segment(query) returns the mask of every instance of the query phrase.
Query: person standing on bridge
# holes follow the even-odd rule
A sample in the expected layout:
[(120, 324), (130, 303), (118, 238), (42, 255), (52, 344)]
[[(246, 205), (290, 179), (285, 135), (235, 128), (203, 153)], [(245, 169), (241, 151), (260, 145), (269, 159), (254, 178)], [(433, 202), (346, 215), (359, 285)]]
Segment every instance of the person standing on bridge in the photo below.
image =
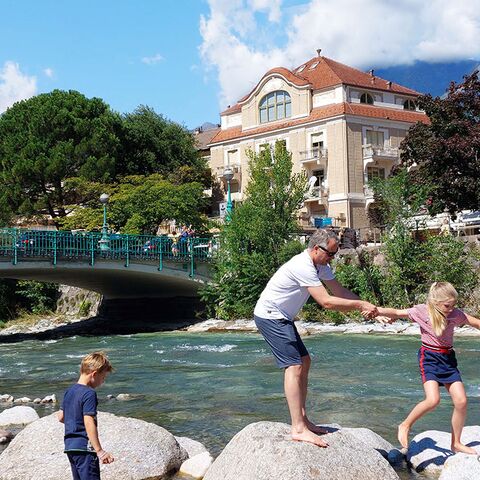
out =
[(311, 362), (308, 352), (300, 337), (294, 324), (294, 318), (311, 295), (319, 305), (325, 308), (344, 312), (354, 310), (361, 311), (365, 317), (372, 318), (378, 315), (376, 306), (361, 299), (343, 286), (336, 280), (329, 264), (338, 252), (339, 240), (334, 231), (319, 229), (311, 236), (306, 250), (295, 256), (279, 268), (270, 280), (260, 296), (254, 311), (255, 322), (260, 332), (270, 347), (279, 367), (284, 369), (284, 386), (286, 398), (291, 417), (292, 440), (309, 442), (323, 448), (329, 445), (317, 435), (327, 432), (309, 420), (305, 410), (309, 370)]

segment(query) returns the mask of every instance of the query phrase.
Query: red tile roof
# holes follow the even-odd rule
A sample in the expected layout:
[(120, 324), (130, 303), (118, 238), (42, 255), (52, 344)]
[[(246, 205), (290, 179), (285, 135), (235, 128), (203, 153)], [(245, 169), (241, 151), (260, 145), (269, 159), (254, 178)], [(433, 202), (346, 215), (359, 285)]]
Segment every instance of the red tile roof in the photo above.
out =
[[(421, 94), (413, 90), (375, 76), (338, 62), (326, 57), (315, 57), (293, 71), (295, 74), (304, 78), (312, 84), (313, 89), (322, 89), (341, 84), (363, 88), (417, 96)], [(304, 65), (304, 69), (300, 72), (299, 69)]]
[(416, 96), (420, 95), (420, 93), (408, 88), (372, 75), (323, 56), (317, 56), (291, 71), (283, 67), (274, 68), (265, 73), (262, 78), (252, 90), (238, 101), (235, 105), (226, 109), (221, 115), (236, 113), (241, 111), (241, 103), (248, 99), (266, 77), (276, 74), (280, 74), (292, 83), (298, 86), (305, 86), (309, 85), (314, 90), (319, 90), (333, 87), (339, 85), (347, 85), (372, 90), (378, 90), (401, 94)]
[(341, 115), (349, 115), (383, 119), (411, 123), (421, 122), (428, 123), (429, 119), (424, 113), (390, 108), (385, 108), (362, 104), (340, 103), (314, 108), (308, 117), (300, 118), (278, 122), (274, 122), (255, 128), (243, 130), (241, 126), (232, 127), (224, 130), (220, 130), (210, 142), (210, 146), (230, 140), (243, 138), (296, 126)]

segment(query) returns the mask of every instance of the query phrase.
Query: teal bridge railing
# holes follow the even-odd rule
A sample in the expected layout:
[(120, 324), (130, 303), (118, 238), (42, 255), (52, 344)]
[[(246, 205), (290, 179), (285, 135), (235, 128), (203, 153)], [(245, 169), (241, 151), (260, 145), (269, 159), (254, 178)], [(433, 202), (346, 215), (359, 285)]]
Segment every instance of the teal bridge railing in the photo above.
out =
[(132, 261), (139, 262), (157, 263), (159, 272), (163, 269), (165, 261), (181, 263), (184, 270), (188, 270), (190, 278), (194, 276), (197, 262), (210, 262), (215, 256), (218, 244), (214, 237), (206, 238), (191, 237), (174, 239), (168, 236), (108, 234), (108, 243), (102, 242), (102, 233), (96, 232), (72, 231), (50, 231), (8, 228), (2, 228), (0, 232), (0, 256), (9, 259), (15, 266), (18, 262), (45, 259), (49, 259), (54, 266), (60, 261), (88, 261), (90, 265), (94, 267), (96, 261), (105, 259), (123, 261), (126, 268)]

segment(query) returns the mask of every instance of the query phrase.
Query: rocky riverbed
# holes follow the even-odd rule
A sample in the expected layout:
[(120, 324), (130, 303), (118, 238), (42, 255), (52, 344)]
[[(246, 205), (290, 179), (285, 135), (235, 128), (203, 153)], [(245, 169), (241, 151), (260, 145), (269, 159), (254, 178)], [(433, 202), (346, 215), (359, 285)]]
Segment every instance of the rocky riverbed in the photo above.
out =
[[(386, 440), (367, 428), (345, 428), (339, 425), (325, 425), (329, 433), (323, 436), (330, 447), (320, 448), (310, 444), (292, 441), (288, 424), (273, 422), (258, 422), (249, 424), (234, 436), (215, 460), (202, 443), (186, 437), (176, 437), (161, 426), (140, 420), (99, 412), (98, 416), (102, 445), (115, 456), (115, 461), (109, 465), (102, 465), (102, 478), (109, 480), (185, 479), (226, 480), (270, 480), (275, 477), (284, 480), (387, 480), (398, 480), (408, 465), (425, 478), (439, 478), (443, 480), (480, 479), (480, 463), (477, 457), (464, 454), (454, 454), (449, 449), (450, 436), (447, 432), (431, 431), (423, 432), (412, 439), (408, 452), (401, 452)], [(58, 422), (56, 412), (39, 419), (31, 407), (19, 406), (3, 411), (6, 415), (0, 418), (0, 434), (10, 433), (4, 429), (22, 424), (27, 426), (19, 432), (0, 456), (0, 480), (36, 479), (49, 480), (66, 480), (71, 478), (67, 459), (63, 451), (63, 425)], [(465, 427), (463, 441), (473, 447), (480, 445), (480, 426)]]

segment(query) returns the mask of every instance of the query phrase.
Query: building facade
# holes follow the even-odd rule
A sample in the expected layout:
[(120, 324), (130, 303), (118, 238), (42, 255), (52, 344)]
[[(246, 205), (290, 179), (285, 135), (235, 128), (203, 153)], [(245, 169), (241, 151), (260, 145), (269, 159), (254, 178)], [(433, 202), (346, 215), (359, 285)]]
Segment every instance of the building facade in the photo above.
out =
[(253, 89), (233, 106), (221, 113), (221, 127), (210, 142), (210, 165), (215, 176), (224, 183), (223, 172), (229, 166), (235, 174), (230, 182), (232, 201), (242, 201), (249, 178), (247, 151), (257, 152), (279, 141), (284, 142), (292, 157), (295, 172), (305, 172), (309, 180), (309, 189), (299, 218), (305, 230), (312, 229), (324, 219), (339, 227), (363, 228), (368, 226), (367, 210), (373, 199), (367, 184), (374, 177), (386, 177), (394, 165), (399, 162), (399, 146), (409, 127), (417, 122), (428, 122), (426, 115), (417, 109), (415, 101), (419, 93), (389, 81), (376, 77), (373, 71), (366, 73), (319, 55), (295, 69), (275, 68), (267, 72)]

